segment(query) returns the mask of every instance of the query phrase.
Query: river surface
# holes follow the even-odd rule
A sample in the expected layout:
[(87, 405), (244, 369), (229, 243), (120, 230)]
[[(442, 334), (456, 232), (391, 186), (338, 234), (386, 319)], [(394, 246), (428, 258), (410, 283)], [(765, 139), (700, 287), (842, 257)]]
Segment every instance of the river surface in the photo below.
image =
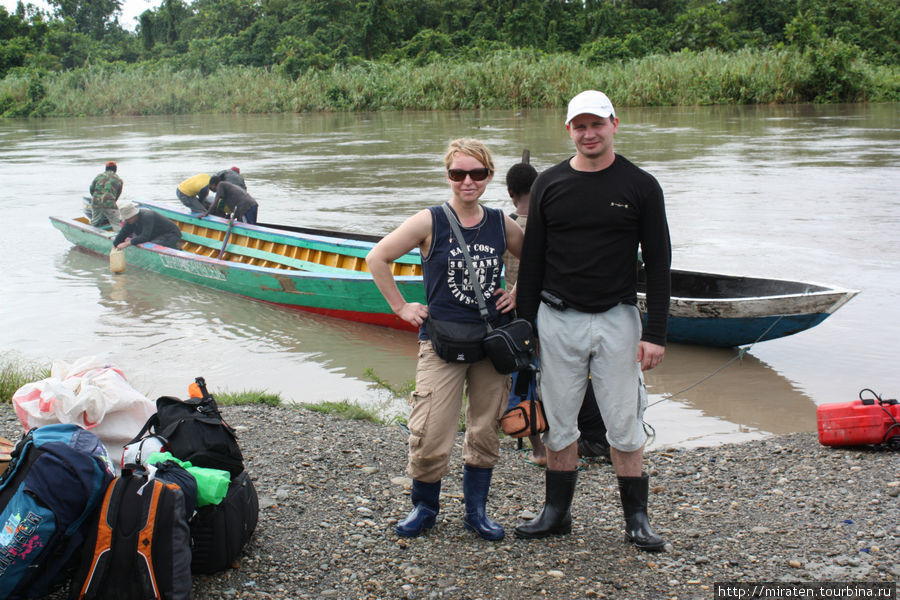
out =
[[(260, 206), (260, 220), (384, 235), (414, 211), (448, 198), (441, 159), (448, 140), (468, 135), (483, 139), (495, 154), (498, 172), (483, 198), (488, 205), (511, 210), (502, 177), (527, 147), (539, 171), (572, 153), (561, 110), (528, 111), (198, 116), (0, 120), (0, 205), (5, 223), (0, 245), (0, 351), (44, 364), (97, 354), (120, 366), (135, 387), (149, 395), (185, 395), (194, 376), (203, 375), (213, 390), (265, 389), (290, 402), (352, 401), (395, 415), (405, 410), (405, 402), (373, 384), (368, 373), (399, 387), (414, 378), (415, 335), (278, 308), (131, 268), (119, 275), (109, 273), (107, 258), (76, 251), (49, 222), (48, 215), (77, 216), (90, 182), (108, 160), (117, 160), (128, 200), (175, 201), (175, 186), (189, 175), (239, 166)], [(663, 365), (646, 375), (652, 402), (645, 419), (657, 432), (651, 446), (693, 446), (745, 440), (773, 433), (816, 430), (816, 405), (854, 400), (863, 387), (892, 398), (900, 394), (897, 344), (900, 326), (900, 104), (879, 105), (621, 108), (616, 150), (657, 176), (665, 192), (676, 268), (821, 282), (860, 290), (860, 294), (815, 329), (741, 350), (670, 345)]]

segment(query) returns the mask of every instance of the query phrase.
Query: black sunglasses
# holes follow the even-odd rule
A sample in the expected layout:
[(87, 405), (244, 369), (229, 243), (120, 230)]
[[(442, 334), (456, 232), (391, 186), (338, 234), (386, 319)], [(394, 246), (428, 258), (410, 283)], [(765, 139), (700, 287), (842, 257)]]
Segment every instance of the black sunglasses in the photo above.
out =
[(491, 170), (487, 168), (472, 169), (474, 170), (452, 169), (448, 169), (448, 175), (451, 180), (455, 182), (461, 182), (465, 180), (466, 176), (470, 176), (473, 181), (483, 181), (490, 175)]

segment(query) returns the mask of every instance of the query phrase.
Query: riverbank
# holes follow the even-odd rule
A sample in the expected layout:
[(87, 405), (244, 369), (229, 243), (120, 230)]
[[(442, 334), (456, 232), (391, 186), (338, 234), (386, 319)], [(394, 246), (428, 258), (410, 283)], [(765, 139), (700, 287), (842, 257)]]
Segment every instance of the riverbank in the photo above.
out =
[(587, 85), (609, 92), (616, 107), (775, 104), (900, 101), (900, 71), (896, 66), (871, 63), (851, 48), (831, 40), (818, 47), (797, 48), (685, 51), (626, 60), (603, 61), (602, 68), (578, 56), (508, 50), (486, 54), (477, 60), (442, 59), (437, 63), (367, 61), (356, 65), (306, 71), (291, 78), (276, 70), (259, 67), (222, 66), (213, 71), (179, 70), (167, 65), (91, 66), (60, 72), (11, 74), (0, 81), (0, 117), (54, 116), (131, 116), (185, 114), (230, 114), (394, 111), (559, 108)]
[[(451, 473), (444, 479), (440, 525), (423, 537), (407, 540), (394, 536), (393, 525), (409, 511), (408, 480), (405, 475), (406, 432), (400, 427), (350, 421), (297, 408), (262, 406), (224, 407), (223, 416), (237, 429), (247, 465), (260, 495), (260, 521), (238, 569), (193, 579), (195, 599), (519, 598), (710, 599), (716, 582), (900, 581), (900, 481), (896, 453), (866, 449), (833, 449), (820, 446), (814, 434), (794, 434), (734, 445), (685, 450), (667, 449), (650, 452), (645, 463), (651, 477), (650, 515), (654, 525), (670, 544), (668, 553), (641, 553), (623, 541), (621, 511), (615, 479), (608, 464), (589, 462), (581, 472), (573, 508), (573, 534), (534, 542), (514, 539), (511, 532), (516, 523), (540, 510), (543, 498), (543, 472), (521, 458), (512, 439), (504, 439), (488, 506), (490, 514), (507, 529), (508, 538), (491, 544), (462, 529), (460, 441), (454, 450)], [(0, 434), (15, 440), (22, 434), (10, 407), (0, 416)]]

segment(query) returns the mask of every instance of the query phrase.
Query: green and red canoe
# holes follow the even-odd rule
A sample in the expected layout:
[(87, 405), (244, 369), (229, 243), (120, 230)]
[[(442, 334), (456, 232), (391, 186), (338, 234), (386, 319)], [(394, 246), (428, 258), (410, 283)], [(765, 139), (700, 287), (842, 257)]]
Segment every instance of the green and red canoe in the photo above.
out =
[[(183, 250), (177, 250), (150, 243), (126, 247), (125, 254), (127, 264), (238, 295), (288, 307), (349, 320), (408, 330), (413, 328), (394, 315), (374, 283), (364, 258), (378, 238), (287, 226), (234, 223), (228, 236), (229, 220), (211, 216), (200, 218), (183, 210), (148, 201), (135, 203), (164, 215), (176, 223), (182, 232)], [(50, 217), (51, 222), (74, 245), (107, 256), (112, 248), (113, 233), (109, 230), (93, 227), (85, 217), (71, 218)], [(408, 301), (426, 302), (418, 251), (400, 257), (393, 265), (394, 275), (401, 292)]]

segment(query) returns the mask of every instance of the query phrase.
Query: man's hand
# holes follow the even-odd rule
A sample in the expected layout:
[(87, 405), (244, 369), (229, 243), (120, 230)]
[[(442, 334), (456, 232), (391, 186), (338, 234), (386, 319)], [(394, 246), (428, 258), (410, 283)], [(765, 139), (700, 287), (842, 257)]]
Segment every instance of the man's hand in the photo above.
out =
[(400, 318), (416, 327), (420, 327), (428, 316), (428, 311), (427, 307), (417, 302), (405, 303), (396, 313)]
[(641, 370), (646, 371), (658, 366), (663, 360), (665, 352), (665, 347), (645, 341), (640, 341), (638, 352), (637, 361), (641, 363)]
[(129, 246), (131, 246), (131, 240), (130, 238), (120, 243), (115, 247), (120, 250), (121, 250)]

